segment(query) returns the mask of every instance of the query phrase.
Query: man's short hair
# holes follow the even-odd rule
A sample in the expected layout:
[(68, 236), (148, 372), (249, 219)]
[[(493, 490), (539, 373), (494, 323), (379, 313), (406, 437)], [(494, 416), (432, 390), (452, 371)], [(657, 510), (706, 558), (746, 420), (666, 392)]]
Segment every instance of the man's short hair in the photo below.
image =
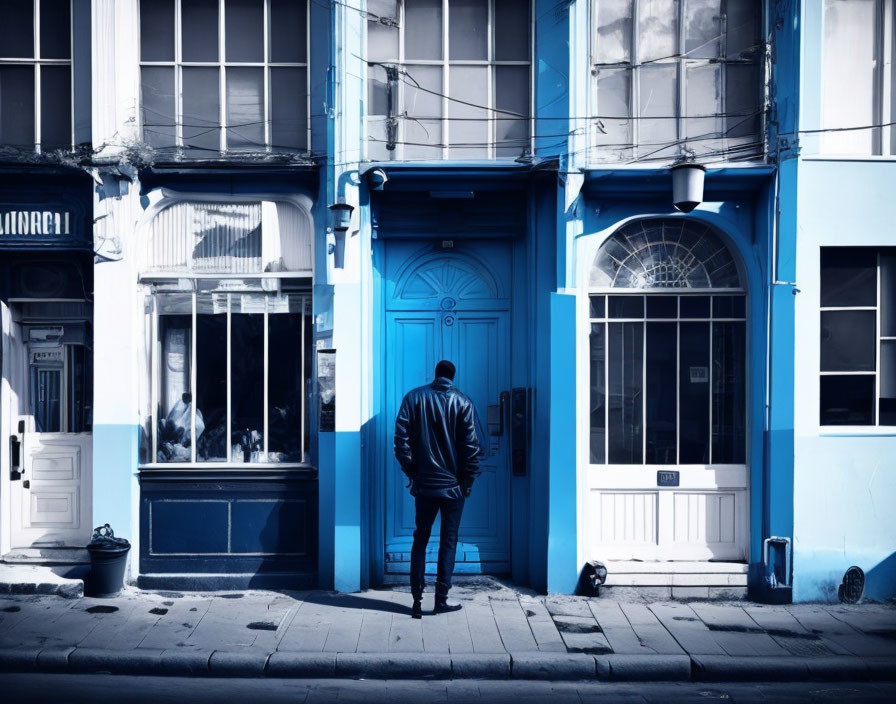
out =
[(436, 365), (435, 374), (436, 377), (443, 377), (453, 381), (456, 373), (456, 368), (454, 364), (447, 360), (442, 360)]

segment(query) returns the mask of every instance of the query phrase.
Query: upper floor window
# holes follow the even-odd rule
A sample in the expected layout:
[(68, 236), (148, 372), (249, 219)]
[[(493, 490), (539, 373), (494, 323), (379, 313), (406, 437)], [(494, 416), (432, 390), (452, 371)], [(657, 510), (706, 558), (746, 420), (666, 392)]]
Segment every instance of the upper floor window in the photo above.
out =
[(367, 58), (369, 65), (367, 124), (368, 156), (373, 159), (471, 159), (520, 156), (530, 145), (530, 9), (528, 0), (368, 0)]
[(71, 0), (3, 0), (0, 4), (0, 25), (3, 29), (3, 38), (0, 44), (0, 144), (29, 151), (47, 152), (58, 149), (71, 149), (73, 144), (72, 119), (72, 71)]
[(892, 60), (894, 43), (894, 0), (824, 0), (823, 39), (822, 127), (830, 131), (823, 133), (821, 145), (824, 152), (834, 154), (875, 155), (896, 155), (896, 130), (886, 124), (896, 120), (896, 99), (893, 95), (894, 69)]
[(308, 79), (307, 2), (303, 0), (140, 0), (141, 116), (144, 142), (158, 149), (183, 149), (200, 156), (213, 156), (225, 151), (306, 151), (308, 143)]
[(896, 425), (896, 250), (854, 247), (823, 247), (821, 251), (820, 286), (820, 425)]
[(764, 53), (761, 35), (761, 4), (753, 0), (594, 0), (592, 4), (592, 99), (591, 103), (593, 156), (601, 161), (666, 160), (687, 156), (723, 159), (751, 158), (763, 154), (762, 127), (764, 85), (761, 61)]

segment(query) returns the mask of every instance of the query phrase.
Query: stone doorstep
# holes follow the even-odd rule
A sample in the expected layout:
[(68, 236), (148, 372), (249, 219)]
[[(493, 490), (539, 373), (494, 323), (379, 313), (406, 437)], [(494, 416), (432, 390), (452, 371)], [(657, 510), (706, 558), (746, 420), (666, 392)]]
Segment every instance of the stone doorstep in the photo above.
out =
[(747, 589), (748, 566), (742, 563), (724, 562), (668, 561), (663, 562), (617, 561), (607, 561), (605, 565), (607, 569), (606, 587), (620, 586), (631, 587), (698, 587)]
[(35, 547), (12, 549), (0, 558), (0, 564), (47, 565), (61, 566), (72, 565), (90, 565), (90, 555), (84, 547)]
[(78, 598), (83, 596), (83, 580), (66, 578), (58, 575), (47, 565), (14, 564), (2, 563), (0, 567), (0, 594), (27, 594), (55, 595), (67, 598)]
[(349, 679), (386, 677), (392, 679), (512, 679), (648, 681), (888, 681), (896, 679), (896, 658), (846, 656), (842, 657), (809, 658), (792, 656), (779, 658), (684, 655), (592, 655), (530, 652), (516, 654), (330, 653), (280, 651), (268, 654), (261, 650), (182, 652), (178, 649), (161, 651), (150, 649), (113, 650), (65, 648), (0, 649), (0, 672), (98, 672), (185, 676), (321, 678)]

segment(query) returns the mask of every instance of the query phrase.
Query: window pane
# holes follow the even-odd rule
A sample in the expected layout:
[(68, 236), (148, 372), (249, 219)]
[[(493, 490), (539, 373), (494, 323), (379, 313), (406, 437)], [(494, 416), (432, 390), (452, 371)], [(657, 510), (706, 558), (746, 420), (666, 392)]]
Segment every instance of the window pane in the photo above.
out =
[[(301, 368), (302, 350), (302, 329), (303, 317), (300, 313), (269, 315), (268, 412), (269, 431), (268, 450), (268, 460), (274, 462), (303, 462), (301, 450), (302, 428), (301, 422), (302, 382), (305, 371)], [(310, 336), (306, 335), (305, 340), (310, 340)]]
[(712, 385), (712, 463), (745, 463), (745, 411), (746, 407), (745, 390), (745, 322), (718, 322), (713, 324)]
[(264, 5), (263, 0), (226, 0), (225, 7), (226, 60), (234, 62), (262, 62), (264, 58)]
[(34, 125), (34, 68), (30, 66), (0, 66), (0, 143), (32, 150), (35, 144)]
[(450, 45), (449, 58), (453, 60), (488, 60), (488, 0), (449, 0), (449, 39)]
[(594, 59), (595, 63), (618, 63), (631, 61), (632, 20), (633, 0), (603, 0), (595, 3), (597, 16)]
[(270, 30), (270, 62), (280, 62), (305, 63), (307, 59), (307, 0), (271, 0), (269, 24)]
[(88, 347), (83, 345), (68, 345), (69, 373), (69, 409), (68, 432), (89, 432), (92, 428), (92, 404), (93, 382), (92, 370), (93, 354), (88, 351)]
[(605, 462), (606, 391), (605, 368), (605, 324), (591, 324), (591, 331), (589, 339), (590, 351), (590, 462), (594, 464), (601, 464)]
[(686, 68), (686, 135), (690, 141), (689, 146), (698, 152), (711, 150), (719, 147), (714, 141), (722, 138), (721, 69), (719, 64), (699, 63), (687, 63)]
[(143, 119), (143, 140), (157, 150), (175, 146), (174, 87), (174, 69), (166, 66), (144, 66), (140, 69)]
[[(263, 460), (264, 370), (264, 315), (254, 313), (232, 313), (231, 320), (231, 400), (232, 426), (231, 432), (232, 462), (258, 462)], [(243, 299), (244, 309), (250, 305), (263, 308), (265, 301), (253, 299), (250, 304)], [(232, 310), (240, 305), (235, 295), (231, 302)]]
[(34, 418), (36, 432), (62, 432), (62, 368), (31, 367), (30, 413)]
[(218, 61), (218, 46), (219, 26), (218, 11), (219, 5), (218, 0), (182, 0), (182, 60), (188, 62), (211, 61)]
[(0, 48), (0, 58), (34, 58), (34, 7), (33, 0), (3, 0), (0, 4), (0, 26), (7, 28), (15, 28), (15, 31), (5, 30)]
[(192, 319), (192, 314), (172, 314), (159, 316), (160, 363), (159, 368), (159, 422), (157, 444), (157, 462), (191, 462), (191, 411), (192, 397), (190, 392)]
[(272, 67), (270, 71), (271, 109), (271, 140), (274, 150), (305, 150), (307, 141), (307, 100), (306, 68)]
[(761, 48), (760, 24), (761, 14), (761, 4), (753, 0), (727, 0), (725, 7), (727, 56), (732, 59), (745, 58), (751, 55), (759, 55)]
[(48, 151), (59, 149), (71, 149), (72, 145), (71, 110), (71, 66), (52, 66), (46, 65), (41, 68), (41, 150)]
[(820, 425), (871, 425), (875, 422), (873, 418), (875, 375), (826, 376), (820, 376)]
[(639, 55), (638, 59), (641, 63), (674, 56), (679, 53), (679, 30), (678, 26), (679, 10), (679, 0), (640, 0), (639, 5), (638, 46)]
[(644, 300), (643, 296), (628, 296), (622, 295), (620, 296), (609, 296), (608, 315), (611, 318), (642, 318), (644, 315)]
[(264, 149), (264, 106), (263, 99), (264, 91), (263, 68), (231, 67), (227, 69), (227, 149)]
[(720, 57), (721, 37), (721, 15), (720, 0), (687, 0), (685, 7), (685, 31), (686, 41), (685, 52), (688, 58), (716, 58)]
[(622, 160), (632, 156), (632, 84), (632, 71), (628, 69), (599, 69), (595, 75), (594, 105), (591, 113), (596, 117), (595, 128), (595, 140), (598, 151), (605, 158), (613, 160)]
[(881, 308), (880, 312), (881, 322), (881, 335), (887, 337), (896, 337), (896, 254), (880, 254), (880, 270), (881, 288), (880, 294)]
[(389, 62), (387, 61), (397, 62), (399, 55), (399, 28), (371, 21), (367, 23), (367, 55), (370, 61)]
[(650, 152), (651, 157), (674, 156), (679, 148), (674, 144), (666, 149), (658, 149), (662, 145), (674, 143), (678, 140), (678, 70), (676, 65), (655, 64), (643, 67), (638, 70), (639, 80), (639, 132), (638, 143), (643, 153)]
[(709, 377), (709, 322), (682, 322), (680, 326), (679, 399), (680, 444), (679, 457), (679, 464), (703, 464), (709, 462), (709, 406), (710, 400)]
[(640, 464), (642, 460), (643, 426), (643, 342), (644, 328), (643, 323), (609, 323), (609, 460), (610, 464)]
[(821, 252), (821, 268), (820, 277), (821, 295), (821, 307), (877, 306), (877, 254), (875, 249), (869, 248), (835, 247), (822, 247)]
[(40, 0), (40, 49), (41, 57), (47, 59), (71, 59), (71, 35), (70, 0)]
[(489, 114), (486, 108), (473, 106), (486, 106), (488, 102), (488, 67), (452, 66), (450, 70), (450, 96), (455, 100), (449, 101), (449, 114), (452, 119), (450, 126), (450, 157), (454, 159), (469, 158), (486, 158), (488, 154), (489, 130)]
[(713, 296), (713, 318), (745, 318), (745, 297), (741, 296)]
[(496, 66), (495, 71), (495, 107), (502, 112), (496, 114), (500, 119), (496, 119), (496, 156), (519, 156), (529, 145), (529, 68), (525, 66)]
[(440, 158), (443, 140), (441, 115), (442, 111), (442, 68), (435, 66), (423, 66), (415, 65), (406, 67), (411, 77), (403, 85), (405, 109), (409, 119), (404, 120), (404, 132), (401, 139), (405, 142), (404, 149), (404, 158), (413, 159)]
[(590, 317), (595, 318), (605, 318), (605, 296), (599, 295), (592, 295), (589, 297), (590, 311)]
[[(822, 92), (822, 128), (837, 128), (869, 125), (875, 122), (876, 43), (875, 38), (876, 0), (824, 0), (822, 62), (825, 88)], [(822, 137), (823, 148), (827, 153), (861, 154), (876, 153), (877, 130), (850, 130), (824, 133)]]
[(405, 0), (405, 59), (442, 59), (442, 0)]
[(678, 296), (662, 296), (648, 295), (646, 299), (647, 307), (647, 318), (676, 318), (678, 315)]
[(677, 346), (677, 324), (673, 322), (647, 323), (646, 392), (646, 462), (650, 464), (675, 464), (677, 460), (676, 450)]
[(880, 425), (896, 425), (896, 340), (882, 340), (881, 345), (880, 396), (880, 408), (878, 421)]
[(529, 3), (518, 0), (495, 0), (495, 60), (500, 61), (529, 61), (529, 42), (530, 12)]
[(142, 61), (174, 61), (175, 56), (174, 45), (174, 23), (175, 17), (174, 0), (156, 0), (156, 2), (140, 2), (140, 52)]
[(710, 296), (682, 296), (680, 299), (680, 317), (685, 318), (710, 318)]
[(725, 68), (726, 103), (725, 138), (751, 137), (759, 139), (762, 83), (760, 67), (756, 64), (727, 64)]
[(821, 371), (874, 371), (876, 366), (876, 311), (823, 311), (821, 315)]
[(183, 111), (183, 146), (216, 153), (220, 151), (219, 127), (220, 123), (219, 102), (219, 69), (208, 67), (184, 67), (182, 71), (183, 89), (182, 107)]
[(197, 303), (196, 340), (197, 377), (196, 406), (197, 462), (218, 462), (227, 460), (227, 345), (227, 295), (217, 295), (199, 298)]

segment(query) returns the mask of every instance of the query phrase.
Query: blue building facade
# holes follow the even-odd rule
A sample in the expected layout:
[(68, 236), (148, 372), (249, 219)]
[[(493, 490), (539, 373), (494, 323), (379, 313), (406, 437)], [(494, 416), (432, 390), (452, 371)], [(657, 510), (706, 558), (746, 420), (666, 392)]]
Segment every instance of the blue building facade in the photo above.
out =
[[(348, 592), (407, 578), (414, 508), (392, 454), (393, 419), (404, 392), (430, 380), (437, 360), (451, 358), (483, 421), (486, 456), (462, 523), (457, 572), (500, 574), (544, 592), (572, 593), (585, 562), (604, 562), (611, 591), (634, 588), (658, 598), (834, 599), (855, 593), (863, 577), (867, 598), (894, 596), (891, 449), (896, 376), (896, 271), (886, 189), (892, 157), (890, 54), (851, 55), (848, 46), (892, 47), (892, 0), (700, 0), (657, 3), (644, 0), (349, 0), (338, 2), (73, 1), (71, 22), (80, 28), (71, 65), (74, 145), (84, 144), (82, 160), (31, 159), (32, 181), (92, 199), (94, 265), (85, 264), (83, 290), (26, 301), (5, 290), (3, 428), (39, 454), (3, 457), (1, 552), (83, 544), (91, 525), (110, 522), (135, 545), (128, 577), (147, 587), (319, 586)], [(33, 378), (52, 386), (51, 367), (75, 370), (81, 328), (92, 335), (90, 424), (42, 431), (25, 358), (48, 367)], [(43, 491), (79, 498), (53, 531), (24, 511)], [(63, 445), (77, 469), (66, 485), (20, 481)], [(16, 262), (3, 213), (28, 210), (0, 182), (3, 266)], [(15, 144), (17, 123), (3, 121), (0, 143)], [(0, 71), (24, 62), (0, 56)], [(5, 171), (24, 169), (17, 155)]]

